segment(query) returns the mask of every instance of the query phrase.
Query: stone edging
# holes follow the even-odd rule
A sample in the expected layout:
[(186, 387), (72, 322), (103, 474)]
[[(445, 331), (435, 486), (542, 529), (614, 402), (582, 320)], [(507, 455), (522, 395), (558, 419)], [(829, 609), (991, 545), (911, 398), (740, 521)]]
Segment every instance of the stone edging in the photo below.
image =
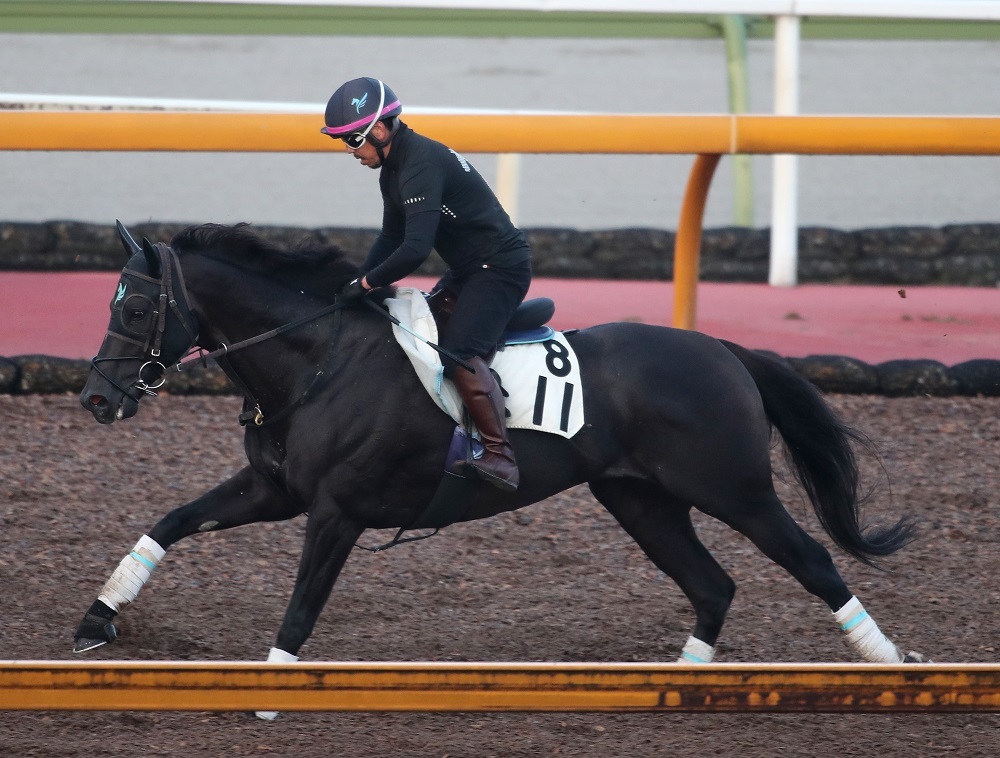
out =
[[(1000, 396), (1000, 360), (971, 360), (949, 367), (934, 360), (895, 360), (873, 365), (851, 358), (839, 356), (810, 356), (803, 358), (785, 358), (789, 365), (824, 393), (879, 395), (891, 397), (927, 395), (932, 396)], [(8, 358), (0, 357), (0, 394), (37, 394), (80, 393), (90, 368), (90, 361), (33, 355)], [(217, 365), (193, 366), (188, 371), (170, 376), (163, 390), (172, 394), (234, 395), (236, 391)]]
[[(895, 286), (935, 285), (993, 287), (1000, 285), (1000, 223), (983, 223), (928, 227), (889, 227), (847, 231), (818, 227), (803, 227), (798, 230), (798, 278), (801, 283), (889, 284)], [(554, 228), (525, 229), (533, 252), (533, 273), (539, 277), (667, 281), (673, 278), (674, 232), (655, 229), (617, 229), (588, 231)], [(102, 225), (69, 221), (50, 221), (41, 223), (0, 222), (0, 271), (118, 271), (124, 264), (124, 255), (113, 224)], [(699, 271), (701, 281), (728, 282), (767, 282), (771, 230), (729, 227), (703, 231)], [(254, 225), (265, 238), (288, 249), (305, 239), (338, 246), (350, 260), (360, 263), (378, 233), (375, 229), (290, 227)], [(136, 239), (146, 236), (153, 241), (166, 241), (188, 224), (151, 222), (129, 225)], [(438, 256), (431, 256), (418, 273), (438, 276), (444, 268)]]

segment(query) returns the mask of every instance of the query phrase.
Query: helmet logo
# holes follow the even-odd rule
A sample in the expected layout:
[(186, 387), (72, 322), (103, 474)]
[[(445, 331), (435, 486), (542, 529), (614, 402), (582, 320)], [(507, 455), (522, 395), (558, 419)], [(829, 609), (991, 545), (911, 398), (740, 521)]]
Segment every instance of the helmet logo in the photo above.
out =
[(364, 107), (367, 101), (368, 94), (366, 93), (360, 98), (353, 98), (350, 104), (356, 108), (356, 112), (360, 115), (360, 111), (362, 107)]

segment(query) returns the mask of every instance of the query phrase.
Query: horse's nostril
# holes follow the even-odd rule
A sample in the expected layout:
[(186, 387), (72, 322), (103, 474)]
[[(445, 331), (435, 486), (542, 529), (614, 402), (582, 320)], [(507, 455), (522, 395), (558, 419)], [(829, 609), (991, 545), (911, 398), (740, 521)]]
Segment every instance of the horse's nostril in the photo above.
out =
[(96, 395), (92, 395), (88, 401), (91, 405), (96, 406), (104, 404), (106, 402), (103, 396)]

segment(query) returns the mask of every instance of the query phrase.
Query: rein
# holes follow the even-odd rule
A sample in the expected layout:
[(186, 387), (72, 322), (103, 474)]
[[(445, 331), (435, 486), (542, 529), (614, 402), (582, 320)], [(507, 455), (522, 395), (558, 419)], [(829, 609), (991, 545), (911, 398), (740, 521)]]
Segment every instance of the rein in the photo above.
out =
[[(342, 300), (313, 313), (266, 332), (228, 346), (224, 344), (219, 348), (210, 352), (199, 351), (198, 357), (187, 361), (183, 360), (170, 367), (164, 367), (165, 371), (182, 371), (183, 367), (196, 362), (228, 356), (228, 354), (278, 336), (345, 307), (351, 302)], [(409, 329), (383, 307), (370, 300), (364, 299), (363, 302), (395, 325), (419, 339), (445, 357), (474, 373), (474, 369), (469, 364), (452, 353)]]
[[(186, 366), (199, 362), (206, 366), (208, 360), (225, 361), (233, 353), (269, 340), (336, 312), (352, 304), (352, 300), (337, 299), (333, 304), (262, 333), (229, 345), (221, 343), (219, 347), (208, 352), (199, 346), (189, 349), (181, 348), (176, 362), (169, 366), (160, 361), (168, 314), (171, 310), (189, 337), (188, 347), (194, 345), (198, 339), (197, 323), (193, 317), (181, 268), (175, 252), (166, 244), (158, 243), (153, 246), (160, 260), (160, 277), (154, 277), (125, 269), (122, 274), (156, 285), (159, 289), (157, 303), (153, 309), (153, 319), (143, 341), (110, 329), (107, 335), (142, 348), (143, 355), (108, 358), (95, 357), (92, 361), (92, 368), (124, 394), (139, 402), (130, 389), (156, 397), (155, 390), (165, 384), (167, 372), (182, 372)], [(246, 398), (245, 411), (239, 415), (240, 425), (246, 425), (252, 421), (257, 427), (265, 424), (263, 411), (249, 387), (229, 364), (227, 373)], [(129, 388), (122, 387), (100, 368), (101, 361), (143, 360), (136, 380)], [(446, 358), (474, 373), (471, 366), (456, 355), (410, 330), (382, 306), (366, 298), (362, 298), (363, 302), (383, 317), (425, 343)], [(329, 354), (309, 385), (301, 396), (281, 411), (267, 419), (268, 423), (275, 421), (309, 396), (329, 361)], [(160, 374), (147, 380), (142, 376), (147, 367), (158, 369)], [(181, 296), (175, 297), (175, 285)], [(142, 250), (132, 241), (136, 251)]]
[[(174, 365), (163, 369), (166, 371), (182, 371), (184, 366), (201, 361), (227, 356), (228, 354), (259, 343), (280, 335), (348, 306), (348, 302), (337, 302), (318, 311), (263, 333), (227, 346), (223, 344), (217, 349), (207, 353), (199, 349), (197, 358), (186, 361), (182, 360)], [(188, 355), (194, 354), (193, 350)]]
[[(219, 348), (210, 352), (199, 351), (198, 357), (187, 361), (181, 361), (170, 367), (164, 367), (164, 373), (171, 371), (181, 372), (186, 365), (198, 362), (206, 362), (210, 359), (226, 359), (229, 354), (265, 341), (295, 329), (308, 323), (340, 310), (349, 305), (353, 301), (339, 301), (318, 311), (263, 333), (230, 345), (223, 345)], [(443, 356), (450, 359), (470, 372), (476, 373), (471, 365), (451, 352), (409, 329), (384, 308), (373, 301), (363, 298), (362, 301), (376, 312), (423, 342)], [(250, 407), (238, 416), (240, 424), (245, 425), (252, 421), (257, 427), (265, 424), (263, 412), (250, 390), (230, 366), (233, 376), (238, 381)], [(301, 397), (277, 414), (270, 417), (267, 421), (272, 422), (285, 415), (287, 411), (307, 398), (323, 371), (319, 371), (310, 385)]]

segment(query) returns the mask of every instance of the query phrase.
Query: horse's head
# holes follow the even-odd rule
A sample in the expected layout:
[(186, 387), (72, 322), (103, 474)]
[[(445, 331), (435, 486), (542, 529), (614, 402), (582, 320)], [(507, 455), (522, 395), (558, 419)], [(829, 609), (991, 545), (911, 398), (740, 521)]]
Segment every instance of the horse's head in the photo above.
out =
[(177, 256), (169, 246), (161, 243), (154, 245), (144, 238), (141, 247), (119, 221), (118, 233), (129, 257), (110, 304), (111, 316), (107, 333), (98, 355), (93, 358), (89, 376), (81, 394), (81, 403), (103, 425), (136, 415), (142, 394), (155, 395), (155, 389), (163, 384), (166, 366), (176, 364), (197, 341), (198, 330), (185, 289)]

